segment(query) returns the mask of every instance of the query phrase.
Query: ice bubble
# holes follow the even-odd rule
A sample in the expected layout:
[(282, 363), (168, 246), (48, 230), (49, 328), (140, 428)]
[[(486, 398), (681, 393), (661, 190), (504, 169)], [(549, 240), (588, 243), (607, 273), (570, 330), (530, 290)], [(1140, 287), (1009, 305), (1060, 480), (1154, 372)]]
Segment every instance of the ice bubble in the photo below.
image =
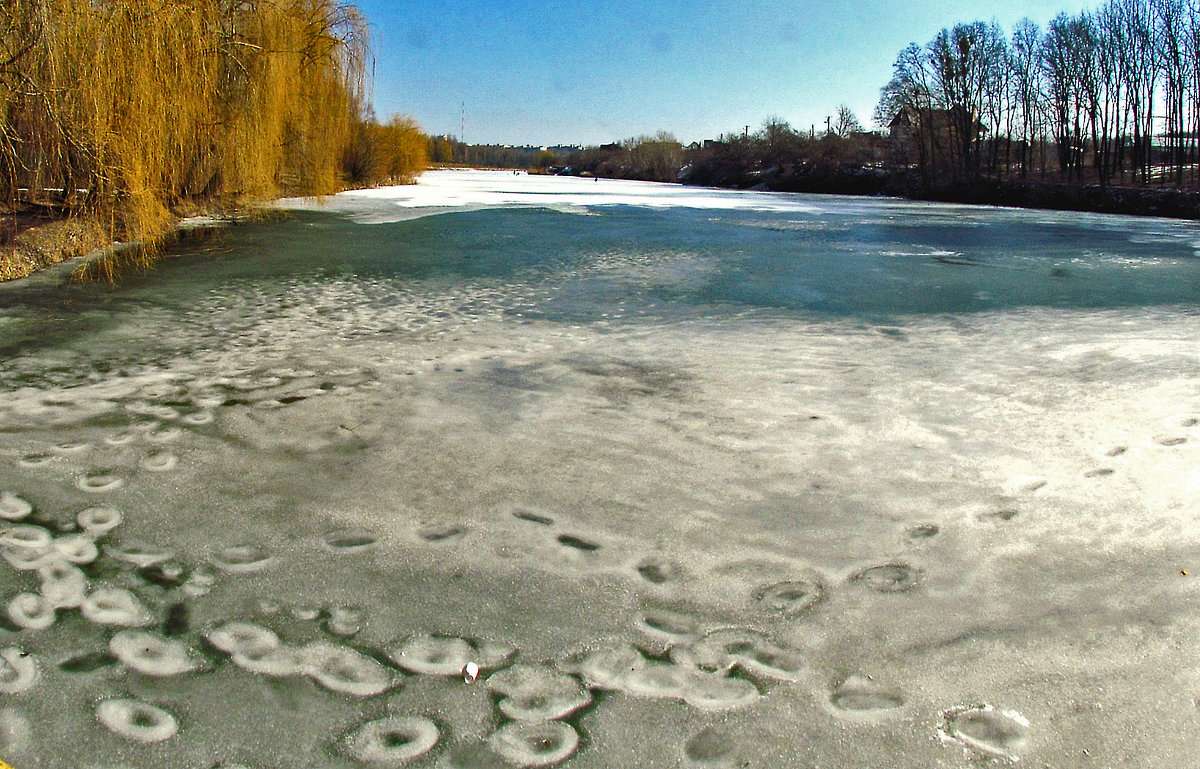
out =
[(395, 678), (389, 670), (374, 660), (352, 649), (326, 642), (314, 642), (303, 649), (307, 662), (305, 672), (325, 688), (335, 692), (358, 697), (367, 697), (379, 695), (391, 688), (395, 682)]
[(562, 718), (589, 704), (592, 698), (576, 678), (553, 670), (547, 667), (531, 665), (517, 665), (493, 675), (487, 679), (488, 690), (506, 697), (499, 702), (500, 711), (513, 720), (530, 721), (552, 720)]
[(90, 448), (90, 444), (86, 442), (74, 441), (59, 443), (51, 448), (55, 453), (66, 456), (69, 455), (76, 455), (84, 452)]
[(214, 554), (212, 558), (214, 564), (225, 571), (237, 573), (244, 573), (255, 572), (266, 568), (274, 564), (276, 560), (264, 547), (252, 544), (242, 544), (223, 548)]
[(131, 541), (120, 545), (113, 544), (105, 546), (104, 550), (107, 555), (116, 560), (134, 565), (139, 568), (143, 568), (168, 561), (175, 555), (175, 550), (140, 541)]
[(376, 542), (375, 536), (365, 531), (353, 529), (339, 529), (327, 533), (324, 539), (325, 545), (335, 552), (342, 553), (353, 553), (362, 552), (372, 547)]
[(1167, 418), (1166, 423), (1169, 427), (1177, 429), (1184, 429), (1200, 427), (1200, 414), (1187, 413), (1172, 416)]
[(30, 593), (20, 593), (10, 600), (7, 606), (7, 613), (12, 622), (25, 629), (38, 630), (47, 628), (54, 624), (56, 617), (54, 603), (41, 595)]
[(212, 646), (231, 655), (242, 654), (261, 654), (279, 647), (281, 643), (277, 635), (268, 629), (252, 623), (235, 621), (225, 623), (208, 632), (205, 637)]
[(489, 738), (489, 744), (495, 752), (507, 761), (519, 767), (543, 767), (560, 763), (570, 757), (578, 748), (579, 736), (571, 726), (557, 721), (515, 722), (502, 727)]
[(246, 649), (232, 654), (232, 662), (239, 667), (250, 672), (276, 677), (280, 677), (307, 674), (309, 666), (309, 658), (303, 649), (281, 645), (276, 647), (264, 649)]
[(167, 472), (173, 470), (178, 464), (178, 457), (169, 451), (159, 451), (151, 454), (141, 459), (140, 466), (144, 469), (151, 472)]
[(544, 526), (549, 526), (554, 524), (554, 519), (548, 516), (542, 515), (522, 509), (519, 509), (512, 512), (513, 516), (520, 520)]
[(756, 600), (769, 609), (791, 616), (798, 616), (810, 611), (824, 599), (824, 587), (822, 582), (813, 576), (800, 579), (777, 583), (763, 587), (755, 595)]
[(1017, 761), (1017, 754), (1026, 742), (1030, 723), (1015, 711), (999, 711), (989, 705), (954, 708), (944, 712), (944, 724), (938, 729), (942, 739), (955, 741), (986, 755)]
[(121, 477), (110, 471), (100, 470), (83, 475), (77, 482), (77, 487), (81, 490), (92, 493), (103, 493), (116, 490), (124, 485), (124, 481)]
[(121, 524), (123, 520), (123, 513), (117, 508), (106, 505), (98, 505), (83, 510), (77, 516), (77, 523), (84, 532), (94, 538), (99, 538), (107, 534)]
[(688, 686), (689, 670), (678, 665), (652, 662), (632, 670), (625, 679), (624, 692), (639, 697), (663, 699), (682, 699)]
[(84, 565), (93, 562), (98, 556), (98, 550), (92, 538), (84, 534), (74, 534), (57, 537), (52, 544), (53, 549), (67, 562), (78, 565)]
[(906, 564), (900, 563), (893, 563), (868, 568), (856, 573), (850, 578), (851, 582), (859, 584), (879, 592), (888, 593), (896, 593), (907, 592), (917, 587), (920, 583), (922, 575), (920, 571)]
[(833, 690), (830, 697), (830, 703), (836, 710), (858, 713), (895, 709), (903, 706), (905, 702), (903, 695), (878, 684), (868, 677), (857, 675), (850, 677)]
[(102, 587), (94, 590), (88, 595), (80, 606), (83, 617), (89, 621), (98, 624), (131, 627), (143, 627), (153, 623), (153, 618), (150, 613), (134, 595), (126, 589), (114, 587)]
[(466, 664), (474, 660), (475, 651), (468, 642), (462, 639), (432, 636), (415, 636), (408, 639), (387, 654), (401, 668), (416, 674), (440, 676), (459, 676)]
[(20, 497), (9, 491), (0, 492), (0, 519), (12, 521), (20, 520), (31, 514), (33, 508), (32, 504)]
[(940, 526), (930, 523), (924, 523), (922, 524), (916, 524), (912, 526), (907, 530), (907, 534), (910, 539), (916, 540), (929, 539), (937, 536), (940, 532)]
[(127, 668), (146, 675), (160, 677), (179, 675), (197, 670), (200, 666), (200, 662), (184, 643), (143, 631), (125, 630), (115, 634), (109, 643), (109, 651)]
[(648, 664), (646, 658), (632, 645), (622, 642), (616, 642), (587, 652), (573, 662), (569, 662), (563, 666), (566, 671), (578, 673), (589, 687), (612, 691), (623, 690), (629, 675)]
[(439, 740), (439, 731), (435, 723), (427, 718), (418, 716), (384, 718), (365, 723), (346, 738), (346, 750), (349, 755), (363, 763), (386, 765), (400, 765), (424, 755), (433, 749)]
[(27, 691), (35, 686), (39, 678), (39, 669), (34, 658), (17, 647), (9, 647), (0, 651), (0, 693), (7, 694), (16, 694)]
[(50, 531), (43, 527), (27, 524), (18, 524), (0, 528), (0, 546), (12, 549), (45, 551), (52, 543), (54, 538)]
[(161, 742), (176, 736), (179, 727), (174, 716), (164, 709), (133, 699), (113, 699), (101, 702), (97, 708), (97, 719), (107, 728), (114, 733), (129, 740), (148, 744)]
[(757, 701), (760, 695), (758, 689), (750, 682), (744, 679), (694, 671), (686, 681), (683, 693), (683, 699), (694, 708), (710, 711), (728, 710), (747, 706)]
[(40, 593), (57, 608), (78, 608), (83, 602), (87, 594), (88, 584), (86, 577), (79, 568), (62, 560), (51, 560), (37, 568), (41, 580)]

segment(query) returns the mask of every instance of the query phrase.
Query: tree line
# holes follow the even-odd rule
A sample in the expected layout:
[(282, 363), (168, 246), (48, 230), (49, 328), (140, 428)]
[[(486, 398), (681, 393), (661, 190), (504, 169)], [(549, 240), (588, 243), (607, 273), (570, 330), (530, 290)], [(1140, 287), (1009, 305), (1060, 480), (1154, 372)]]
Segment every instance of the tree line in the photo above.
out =
[(924, 46), (910, 45), (896, 59), (893, 79), (883, 88), (875, 120), (898, 136), (903, 154), (896, 160), (914, 165), (927, 183), (943, 178), (969, 183), (984, 176), (1002, 179), (1055, 178), (1076, 183), (1185, 185), (1197, 183), (1200, 128), (1200, 4), (1187, 0), (1109, 0), (1094, 11), (1057, 15), (1044, 30), (1025, 18), (1007, 35), (995, 23), (974, 22), (942, 30)]
[(350, 185), (409, 179), (424, 166), (425, 138), (411, 121), (396, 119), (379, 124), (371, 117), (366, 99), (369, 46), (366, 22), (353, 5), (336, 0), (19, 0), (5, 3), (0, 19), (0, 202), (13, 211), (32, 200), (50, 201), (62, 210), (106, 219), (119, 238), (151, 239), (165, 231), (177, 210), (201, 202), (239, 203), (287, 194), (325, 194)]

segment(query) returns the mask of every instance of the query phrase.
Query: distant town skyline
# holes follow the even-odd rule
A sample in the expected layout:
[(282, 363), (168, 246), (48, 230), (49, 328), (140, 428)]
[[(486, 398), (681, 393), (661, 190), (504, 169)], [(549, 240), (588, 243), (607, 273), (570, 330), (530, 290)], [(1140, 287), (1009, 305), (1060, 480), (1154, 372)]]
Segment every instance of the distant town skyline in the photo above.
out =
[(897, 53), (908, 43), (926, 44), (941, 28), (972, 21), (996, 21), (1008, 34), (1015, 22), (1026, 15), (1042, 27), (1058, 13), (1097, 8), (1098, 0), (1018, 0), (1002, 3), (967, 0), (856, 1), (749, 0), (745, 3), (602, 0), (587, 3), (467, 1), (448, 5), (424, 0), (357, 0), (371, 24), (374, 55), (374, 106), (381, 119), (398, 112), (415, 118), (428, 134), (450, 134), (468, 142), (519, 145), (599, 144), (667, 130), (684, 143), (760, 127), (766, 118), (782, 118), (798, 130), (821, 129), (842, 103), (849, 106), (864, 125), (870, 127), (880, 88), (888, 82)]

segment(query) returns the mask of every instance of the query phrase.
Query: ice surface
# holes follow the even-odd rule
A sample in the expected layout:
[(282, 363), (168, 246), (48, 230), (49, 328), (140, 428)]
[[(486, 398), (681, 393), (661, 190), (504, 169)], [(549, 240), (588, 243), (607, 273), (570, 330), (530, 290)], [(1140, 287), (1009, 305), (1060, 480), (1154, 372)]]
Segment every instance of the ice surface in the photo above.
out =
[[(1030, 766), (1188, 766), (1200, 741), (1197, 590), (1200, 411), (1200, 320), (1193, 227), (1177, 223), (799, 196), (788, 212), (770, 197), (721, 209), (588, 205), (596, 216), (499, 209), (364, 228), (325, 214), (233, 229), (219, 249), (191, 251), (115, 289), (33, 282), (0, 289), (9, 329), (0, 379), (0, 526), (0, 687), (0, 758), (16, 767), (533, 766), (565, 761), (572, 767), (733, 766), (946, 767), (1013, 761)], [(870, 271), (876, 304), (814, 305), (779, 282), (826, 294)], [(998, 299), (958, 311), (952, 297), (986, 288)], [(550, 194), (575, 195), (575, 180), (533, 180)], [(936, 262), (942, 251), (962, 254), (972, 265)], [(1042, 291), (1069, 280), (1067, 299)]]

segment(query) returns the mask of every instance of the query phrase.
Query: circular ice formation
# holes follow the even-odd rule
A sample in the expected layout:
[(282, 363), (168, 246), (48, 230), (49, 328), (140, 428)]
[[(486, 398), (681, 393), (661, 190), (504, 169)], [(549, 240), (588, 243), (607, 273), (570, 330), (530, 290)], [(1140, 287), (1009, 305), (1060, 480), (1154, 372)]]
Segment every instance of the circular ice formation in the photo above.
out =
[(353, 553), (362, 552), (371, 548), (376, 542), (376, 537), (365, 531), (353, 529), (340, 529), (326, 533), (324, 540), (326, 546), (338, 553)]
[(109, 651), (127, 668), (146, 675), (160, 677), (179, 675), (197, 670), (200, 666), (199, 661), (184, 643), (143, 631), (125, 630), (115, 634), (109, 643)]
[(120, 488), (124, 485), (124, 480), (114, 473), (107, 471), (95, 471), (81, 476), (77, 482), (77, 487), (81, 490), (92, 493), (103, 493), (113, 491)]
[(176, 427), (157, 427), (149, 431), (146, 435), (147, 440), (156, 443), (166, 443), (173, 442), (179, 439), (183, 434), (182, 430)]
[(0, 518), (11, 521), (21, 520), (31, 514), (33, 508), (32, 504), (20, 497), (9, 491), (0, 492)]
[(129, 430), (121, 430), (106, 437), (104, 442), (112, 446), (121, 446), (129, 444), (136, 438), (136, 434)]
[(8, 547), (0, 548), (0, 556), (16, 570), (21, 571), (35, 570), (49, 563), (60, 559), (60, 555), (50, 546), (40, 548), (18, 547)]
[(98, 556), (98, 550), (93, 539), (85, 534), (72, 534), (56, 538), (52, 544), (54, 551), (60, 555), (67, 562), (78, 565), (84, 565), (93, 562)]
[(262, 546), (251, 544), (242, 544), (222, 548), (212, 556), (213, 563), (223, 570), (236, 573), (247, 573), (262, 570), (274, 564), (276, 559)]
[(756, 600), (769, 609), (791, 616), (798, 616), (810, 611), (824, 599), (824, 586), (820, 580), (814, 577), (806, 577), (800, 579), (776, 583), (762, 588), (755, 595)]
[(343, 637), (349, 637), (358, 633), (361, 628), (363, 613), (359, 608), (344, 606), (337, 606), (329, 608), (329, 615), (326, 625), (327, 630), (332, 634)]
[(696, 619), (690, 615), (665, 609), (653, 608), (645, 611), (639, 619), (638, 623), (639, 628), (653, 636), (661, 638), (673, 643), (686, 641), (691, 639), (699, 629)]
[(114, 699), (101, 702), (97, 708), (97, 719), (107, 728), (114, 733), (129, 740), (149, 744), (161, 742), (171, 738), (177, 734), (178, 724), (174, 716), (164, 709), (133, 699)]
[(145, 627), (153, 622), (153, 616), (132, 593), (126, 589), (113, 587), (102, 587), (94, 590), (85, 598), (80, 607), (83, 617), (92, 623), (129, 627)]
[(715, 727), (707, 727), (691, 737), (685, 744), (684, 749), (685, 756), (692, 761), (702, 765), (715, 766), (726, 765), (732, 761), (735, 750), (735, 740), (726, 730)]
[(212, 412), (206, 410), (194, 412), (184, 416), (182, 420), (185, 424), (196, 426), (208, 424), (214, 421), (214, 416)]
[(53, 451), (61, 455), (73, 455), (82, 453), (90, 448), (90, 443), (79, 441), (68, 441), (54, 445), (52, 448)]
[(20, 593), (10, 600), (7, 606), (7, 613), (12, 622), (24, 629), (39, 630), (47, 628), (54, 624), (56, 617), (54, 603), (41, 595), (30, 593)]
[(939, 731), (943, 738), (955, 741), (987, 755), (1014, 760), (1026, 741), (1030, 725), (1028, 721), (1015, 711), (999, 711), (989, 705), (952, 708), (944, 713), (944, 721)]
[(855, 675), (847, 679), (834, 690), (830, 697), (830, 703), (836, 710), (854, 713), (868, 713), (874, 711), (892, 710), (903, 706), (905, 702), (904, 697), (899, 693), (886, 688), (863, 676)]
[(50, 546), (54, 538), (50, 531), (40, 526), (25, 524), (18, 524), (0, 528), (0, 545), (6, 548), (26, 550), (43, 550)]
[(589, 687), (604, 690), (615, 691), (624, 690), (629, 675), (650, 663), (633, 645), (621, 642), (617, 642), (588, 652), (574, 663), (567, 666), (568, 671), (578, 673)]
[(407, 640), (389, 653), (389, 657), (402, 668), (412, 673), (439, 676), (459, 676), (467, 662), (473, 661), (474, 651), (469, 643), (463, 639), (432, 636), (415, 636)]
[(24, 456), (17, 461), (20, 466), (30, 468), (43, 466), (57, 459), (56, 455), (44, 453), (37, 453)]
[(540, 767), (549, 766), (562, 762), (575, 753), (579, 743), (579, 736), (570, 725), (555, 721), (537, 722), (515, 722), (502, 727), (489, 738), (489, 743), (494, 751), (507, 761), (519, 767)]
[(34, 658), (17, 647), (9, 647), (0, 651), (0, 693), (7, 694), (15, 694), (27, 691), (37, 684), (39, 676), (39, 670)]
[(206, 634), (207, 641), (216, 648), (231, 655), (244, 654), (262, 654), (281, 645), (278, 636), (270, 630), (252, 623), (235, 621), (226, 623), (212, 630)]
[(232, 654), (232, 662), (239, 667), (250, 672), (276, 677), (306, 674), (309, 668), (309, 658), (303, 649), (281, 645), (276, 647), (263, 649), (259, 648), (243, 650)]
[(862, 585), (878, 592), (889, 593), (898, 593), (910, 591), (919, 585), (921, 578), (920, 571), (906, 564), (900, 563), (893, 563), (868, 568), (856, 573), (851, 577), (849, 581)]
[(107, 534), (121, 524), (123, 520), (123, 513), (117, 508), (106, 505), (97, 505), (81, 511), (77, 516), (77, 523), (86, 534), (94, 538), (99, 538)]
[(643, 579), (654, 585), (661, 585), (680, 580), (685, 574), (683, 567), (672, 561), (657, 557), (651, 557), (641, 562), (636, 566), (636, 570)]
[(803, 660), (796, 652), (783, 648), (756, 631), (740, 628), (726, 628), (712, 631), (688, 650), (677, 646), (672, 655), (684, 662), (690, 662), (701, 668), (714, 671), (727, 671), (736, 667), (748, 673), (777, 680), (794, 682), (798, 680), (803, 668)]
[(419, 716), (385, 718), (365, 723), (346, 738), (346, 752), (360, 762), (387, 765), (400, 765), (424, 755), (434, 748), (439, 738), (439, 732), (435, 723), (427, 718)]
[(759, 699), (760, 693), (752, 683), (744, 679), (728, 677), (718, 674), (695, 672), (686, 681), (682, 698), (691, 706), (702, 710), (713, 711), (729, 710), (750, 705)]
[(505, 697), (499, 704), (500, 711), (513, 720), (529, 721), (552, 720), (562, 718), (589, 704), (592, 698), (576, 678), (553, 670), (547, 667), (531, 665), (517, 665), (493, 675), (486, 680), (488, 689)]
[(137, 541), (132, 541), (119, 545), (105, 545), (105, 553), (116, 560), (134, 565), (139, 568), (143, 568), (167, 561), (176, 555), (174, 550), (148, 543)]
[(683, 698), (688, 686), (688, 670), (680, 665), (660, 663), (649, 663), (631, 671), (625, 680), (624, 691), (633, 696), (660, 699), (670, 699)]
[(143, 458), (140, 462), (140, 466), (144, 469), (151, 472), (167, 472), (173, 470), (178, 464), (178, 457), (174, 454), (168, 451), (159, 451), (151, 454)]
[(63, 560), (51, 560), (37, 568), (41, 580), (40, 593), (57, 608), (78, 608), (83, 602), (87, 594), (88, 584), (86, 577), (79, 568)]
[(358, 697), (369, 697), (381, 694), (391, 688), (394, 682), (392, 674), (378, 662), (352, 649), (325, 642), (317, 642), (305, 647), (304, 652), (307, 659), (306, 672), (322, 686), (332, 691)]

